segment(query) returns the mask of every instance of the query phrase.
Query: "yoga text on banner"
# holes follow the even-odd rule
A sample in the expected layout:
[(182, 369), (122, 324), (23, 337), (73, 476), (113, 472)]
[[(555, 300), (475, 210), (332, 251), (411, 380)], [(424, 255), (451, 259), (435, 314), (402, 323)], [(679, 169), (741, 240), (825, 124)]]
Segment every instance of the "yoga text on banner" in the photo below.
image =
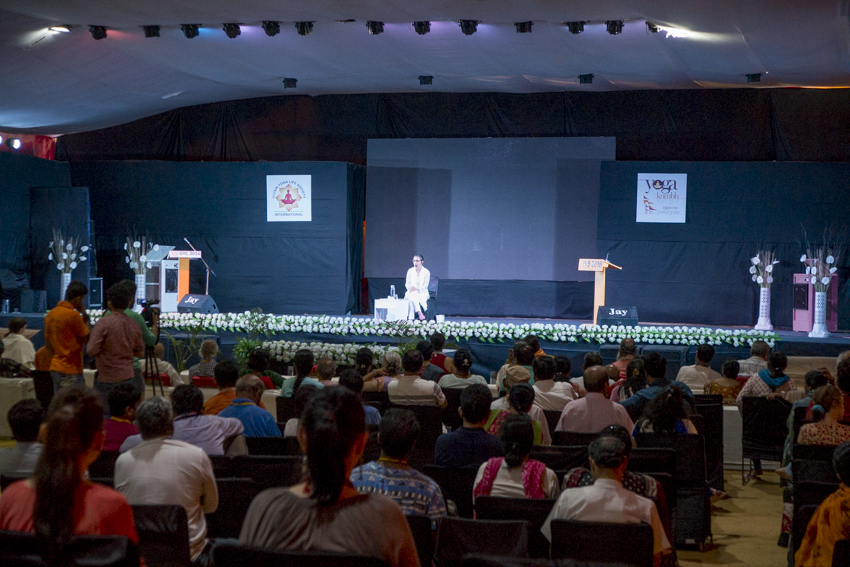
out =
[(687, 174), (653, 173), (638, 173), (637, 181), (636, 222), (655, 223), (686, 223), (687, 184)]

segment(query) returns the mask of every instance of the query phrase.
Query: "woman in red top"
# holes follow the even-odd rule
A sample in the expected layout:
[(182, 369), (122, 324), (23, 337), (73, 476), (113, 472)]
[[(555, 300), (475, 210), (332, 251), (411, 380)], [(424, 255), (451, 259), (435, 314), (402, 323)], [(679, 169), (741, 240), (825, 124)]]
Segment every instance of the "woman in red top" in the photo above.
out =
[(36, 532), (49, 546), (46, 557), (55, 557), (74, 535), (123, 535), (138, 544), (131, 507), (125, 497), (110, 488), (87, 481), (84, 477), (89, 466), (100, 454), (104, 438), (103, 429), (103, 409), (99, 394), (94, 390), (81, 384), (75, 384), (58, 390), (49, 407), (44, 437), (44, 450), (35, 470), (34, 478), (16, 482), (4, 490), (0, 502), (0, 529), (15, 531)]

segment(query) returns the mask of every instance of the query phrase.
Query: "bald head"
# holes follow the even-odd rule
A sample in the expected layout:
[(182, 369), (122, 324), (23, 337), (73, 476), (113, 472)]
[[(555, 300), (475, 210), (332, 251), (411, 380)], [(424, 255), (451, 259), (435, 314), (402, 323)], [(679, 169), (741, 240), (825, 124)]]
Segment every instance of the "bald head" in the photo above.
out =
[(606, 370), (603, 366), (597, 365), (593, 365), (583, 371), (585, 389), (590, 392), (604, 393), (606, 387), (608, 383), (608, 375)]
[(628, 338), (622, 340), (619, 346), (618, 353), (618, 358), (622, 359), (628, 356), (633, 356), (637, 354), (636, 345), (634, 339)]
[(236, 398), (246, 398), (258, 404), (262, 397), (265, 388), (263, 383), (260, 378), (252, 374), (250, 374), (240, 377), (236, 384)]
[(154, 346), (154, 353), (155, 357), (161, 359), (164, 355), (165, 349), (163, 344), (161, 343), (156, 343)]
[(336, 365), (330, 358), (322, 358), (317, 362), (316, 371), (317, 377), (321, 380), (329, 381), (335, 376), (336, 370)]

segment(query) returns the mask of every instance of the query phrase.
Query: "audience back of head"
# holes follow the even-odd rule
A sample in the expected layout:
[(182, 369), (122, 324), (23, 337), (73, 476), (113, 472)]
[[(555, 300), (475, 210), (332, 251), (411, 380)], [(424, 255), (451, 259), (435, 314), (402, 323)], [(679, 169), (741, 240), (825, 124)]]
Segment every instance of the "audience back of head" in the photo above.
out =
[(532, 365), (536, 382), (543, 380), (553, 380), (556, 373), (556, 367), (554, 357), (544, 355), (535, 358)]
[(72, 302), (78, 298), (84, 298), (88, 293), (88, 289), (86, 285), (79, 281), (74, 280), (70, 282), (65, 292), (64, 301), (68, 302)]
[(752, 345), (750, 351), (751, 356), (765, 358), (770, 351), (770, 347), (765, 341), (757, 340)]
[(259, 402), (265, 389), (263, 382), (255, 374), (248, 374), (238, 379), (235, 392), (237, 398), (244, 398)]
[(421, 370), (423, 363), (423, 357), (421, 351), (414, 349), (405, 353), (402, 359), (402, 366), (404, 371), (409, 374), (417, 374)]
[(270, 364), (270, 355), (268, 351), (260, 347), (257, 347), (252, 350), (248, 356), (247, 365), (248, 370), (254, 372), (261, 373), (268, 369)]
[(44, 418), (45, 412), (42, 405), (38, 400), (32, 398), (18, 401), (9, 410), (7, 416), (14, 440), (23, 443), (28, 443), (35, 442), (38, 436), (41, 424)]
[(199, 350), (199, 354), (202, 359), (211, 360), (217, 356), (218, 352), (218, 344), (214, 339), (209, 339), (202, 342)]
[(602, 356), (597, 352), (589, 352), (584, 355), (583, 370), (585, 370), (593, 366), (604, 366), (604, 362)]
[(594, 365), (585, 369), (583, 374), (584, 378), (584, 383), (585, 389), (589, 392), (604, 393), (608, 384), (608, 378), (607, 373), (604, 367), (600, 365)]
[(110, 416), (118, 418), (123, 418), (129, 407), (136, 406), (141, 399), (142, 393), (134, 384), (122, 383), (113, 387), (108, 396), (108, 403)]
[(415, 349), (420, 352), (424, 361), (430, 361), (433, 355), (434, 349), (430, 342), (431, 341), (422, 340), (417, 343)]
[(534, 443), (534, 431), (532, 420), (525, 414), (509, 415), (503, 423), (500, 435), (500, 441), (502, 452), (504, 456), (506, 464), (511, 468), (519, 466), (530, 453)]
[(737, 379), (740, 369), (740, 365), (738, 361), (733, 359), (727, 359), (723, 364), (721, 370), (722, 376), (728, 378), (733, 379)]
[(715, 354), (715, 350), (712, 345), (704, 344), (700, 344), (697, 349), (696, 358), (698, 360), (705, 363), (709, 363), (713, 358)]
[(677, 422), (688, 417), (688, 413), (685, 406), (682, 390), (677, 386), (667, 386), (658, 392), (655, 397), (651, 400), (644, 410), (643, 419), (651, 424), (653, 432), (663, 434), (671, 434), (675, 433)]
[(215, 365), (214, 372), (215, 381), (219, 388), (227, 388), (234, 387), (239, 378), (239, 369), (232, 361), (224, 360)]
[(362, 377), (358, 371), (354, 369), (347, 369), (340, 372), (339, 385), (347, 388), (359, 395), (362, 393), (363, 386), (364, 382)]
[(627, 453), (626, 444), (618, 438), (613, 436), (600, 436), (591, 443), (588, 449), (589, 459), (599, 467), (605, 469), (615, 469), (621, 466), (627, 460)]
[(190, 384), (182, 384), (175, 387), (171, 394), (171, 403), (175, 417), (193, 413), (201, 414), (203, 410), (204, 399), (203, 394), (199, 388)]
[(634, 356), (637, 352), (637, 348), (634, 339), (626, 338), (621, 341), (618, 350), (618, 358), (623, 358), (627, 356)]
[(462, 390), (460, 397), (460, 408), (463, 415), (463, 419), (472, 424), (479, 424), (486, 421), (489, 416), (492, 399), (492, 394), (488, 387), (481, 384), (473, 384)]
[(8, 322), (8, 327), (9, 333), (19, 333), (26, 325), (26, 319), (19, 317), (14, 317)]
[(107, 300), (113, 310), (122, 311), (129, 307), (134, 296), (122, 282), (119, 282), (110, 287), (107, 291)]
[(403, 370), (401, 354), (394, 350), (388, 350), (383, 357), (383, 368), (387, 371), (388, 375), (393, 376), (400, 374)]
[(530, 366), (534, 359), (534, 353), (537, 351), (529, 344), (525, 340), (516, 342), (514, 346), (514, 354), (518, 365), (525, 366)]
[(312, 351), (308, 349), (299, 349), (295, 354), (293, 358), (293, 366), (296, 377), (301, 378), (308, 376), (312, 369), (314, 363), (314, 359)]
[(406, 459), (412, 450), (419, 436), (421, 427), (413, 411), (394, 408), (386, 412), (382, 417), (379, 429), (379, 443), (383, 454), (392, 458), (401, 459)]
[(336, 375), (336, 365), (330, 358), (321, 358), (316, 365), (316, 375), (321, 380), (330, 380)]
[(463, 374), (468, 374), (470, 371), (472, 363), (472, 356), (469, 350), (462, 348), (455, 350), (453, 357), (454, 366), (456, 370)]
[(173, 420), (174, 414), (171, 406), (163, 397), (155, 396), (144, 400), (138, 407), (136, 411), (136, 424), (142, 439), (147, 440), (170, 435), (173, 433)]
[(824, 373), (819, 370), (812, 370), (805, 375), (804, 380), (806, 391), (813, 391), (829, 383), (829, 379)]
[(524, 382), (513, 385), (508, 392), (508, 402), (512, 408), (521, 413), (526, 413), (530, 410), (535, 398), (535, 393), (533, 387), (527, 383)]
[(363, 376), (370, 372), (374, 363), (374, 353), (368, 347), (364, 347), (357, 350), (355, 361), (355, 369)]
[(842, 393), (838, 388), (829, 383), (816, 389), (812, 396), (813, 405), (811, 409), (812, 421), (820, 421), (837, 405), (843, 403)]
[(653, 379), (660, 379), (666, 377), (667, 361), (663, 356), (657, 352), (651, 352), (643, 356), (644, 362), (644, 367), (648, 378)]
[(538, 337), (534, 334), (530, 334), (521, 339), (525, 342), (532, 348), (533, 353), (538, 352), (541, 348)]
[(630, 456), (632, 445), (632, 437), (624, 426), (617, 424), (613, 424), (606, 427), (599, 433), (599, 437), (614, 437), (620, 440), (624, 445), (626, 459)]
[(783, 353), (779, 351), (773, 351), (768, 354), (767, 361), (768, 370), (772, 373), (782, 373), (787, 367), (787, 356)]
[(837, 366), (836, 373), (836, 385), (844, 392), (850, 393), (850, 357), (840, 360)]
[(554, 358), (556, 370), (556, 375), (561, 376), (568, 380), (571, 370), (571, 361), (569, 357), (565, 356), (556, 356)]
[(445, 346), (446, 341), (445, 336), (441, 333), (436, 331), (430, 336), (429, 341), (434, 351), (442, 351)]

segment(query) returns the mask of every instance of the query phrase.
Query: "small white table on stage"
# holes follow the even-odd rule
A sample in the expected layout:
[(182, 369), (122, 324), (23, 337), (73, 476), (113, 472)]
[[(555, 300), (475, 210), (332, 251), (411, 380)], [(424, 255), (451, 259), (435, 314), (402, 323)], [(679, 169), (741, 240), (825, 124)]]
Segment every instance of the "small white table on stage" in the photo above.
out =
[(377, 321), (388, 321), (403, 320), (407, 318), (409, 306), (409, 302), (404, 299), (381, 298), (374, 301), (374, 319)]

